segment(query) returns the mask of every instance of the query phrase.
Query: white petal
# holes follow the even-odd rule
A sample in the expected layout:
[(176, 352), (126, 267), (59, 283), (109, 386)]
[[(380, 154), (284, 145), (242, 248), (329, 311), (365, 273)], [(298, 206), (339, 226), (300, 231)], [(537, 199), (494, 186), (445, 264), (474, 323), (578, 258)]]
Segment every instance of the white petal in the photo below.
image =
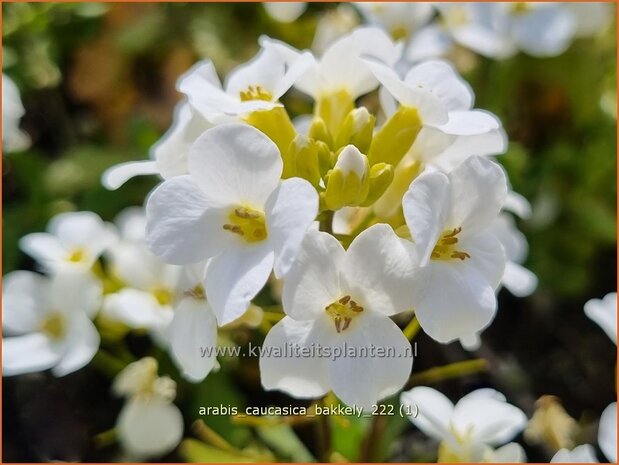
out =
[(393, 355), (379, 356), (375, 353), (373, 358), (369, 352), (367, 357), (359, 356), (352, 357), (344, 356), (331, 361), (329, 365), (332, 390), (345, 403), (349, 405), (355, 405), (368, 410), (379, 401), (397, 392), (404, 386), (410, 375), (413, 361), (410, 343), (399, 328), (390, 318), (372, 312), (368, 312), (355, 318), (347, 329), (338, 334), (333, 327), (334, 337), (331, 344), (346, 344), (349, 350), (354, 347), (358, 350), (371, 347), (379, 348), (385, 351), (384, 355), (393, 350)]
[(372, 311), (388, 315), (393, 315), (403, 311), (412, 309), (412, 296), (410, 284), (416, 265), (416, 260), (410, 242), (400, 239), (389, 225), (383, 224), (377, 224), (367, 229), (357, 236), (347, 250), (342, 267), (350, 294), (356, 299), (362, 295), (362, 305), (367, 305)]
[(416, 275), (416, 279), (411, 282), (414, 294), (414, 306), (416, 315), (422, 328), (429, 336), (442, 343), (447, 343), (464, 336), (480, 331), (490, 324), (494, 317), (497, 305), (494, 289), (474, 266), (467, 265), (467, 260), (463, 261), (449, 260), (451, 261), (431, 260), (427, 266), (419, 269)]
[(448, 134), (463, 136), (467, 136), (484, 134), (497, 129), (501, 127), (500, 122), (497, 117), (490, 113), (482, 110), (471, 110), (469, 111), (450, 111), (448, 115), (448, 121), (444, 124), (435, 126), (440, 130)]
[(186, 264), (200, 262), (226, 249), (233, 240), (233, 235), (225, 232), (222, 227), (227, 221), (227, 210), (213, 207), (208, 197), (199, 189), (189, 175), (175, 177), (163, 183), (156, 188), (148, 199), (146, 207), (147, 219), (147, 243), (150, 249), (168, 263), (177, 264)]
[[(216, 363), (217, 333), (217, 322), (206, 300), (188, 297), (183, 299), (175, 309), (175, 313), (170, 328), (170, 342), (173, 358), (181, 370), (184, 377), (193, 382), (198, 382), (204, 379), (214, 367)], [(203, 356), (203, 349), (209, 350), (211, 356)]]
[(100, 338), (96, 328), (90, 319), (84, 313), (76, 313), (71, 319), (66, 341), (65, 350), (60, 360), (52, 369), (52, 373), (56, 376), (64, 376), (78, 370), (88, 364), (92, 359), (99, 348)]
[(526, 427), (527, 417), (521, 410), (505, 401), (502, 395), (491, 389), (481, 389), (464, 396), (455, 406), (452, 418), (453, 425), (460, 434), (470, 434), (472, 441), (494, 446), (503, 444), (511, 439)]
[(284, 283), (282, 298), (283, 307), (285, 312), (296, 320), (312, 320), (324, 312), (325, 307), (341, 297), (340, 288), (339, 269), (346, 253), (338, 240), (329, 234), (310, 230), (306, 235), (296, 260), (294, 264), (287, 274)]
[(508, 194), (505, 202), (504, 209), (513, 213), (522, 219), (529, 219), (532, 214), (532, 208), (530, 203), (525, 197), (518, 193), (510, 190)]
[(617, 343), (617, 292), (606, 294), (603, 300), (597, 299), (592, 299), (587, 302), (584, 307), (585, 314), (602, 328), (613, 342)]
[(492, 455), (492, 462), (501, 463), (525, 463), (527, 460), (525, 452), (521, 445), (517, 443), (513, 442), (505, 445), (495, 450)]
[(14, 271), (4, 276), (2, 282), (2, 328), (4, 333), (13, 334), (22, 334), (37, 329), (41, 317), (48, 311), (49, 283), (48, 279), (36, 273), (25, 271)]
[(104, 312), (107, 317), (122, 322), (131, 328), (136, 329), (152, 329), (170, 323), (173, 317), (172, 309), (167, 306), (162, 306), (151, 293), (131, 288), (123, 288), (117, 292), (106, 296), (104, 303)]
[(156, 162), (151, 160), (146, 160), (142, 161), (131, 161), (118, 164), (111, 167), (105, 170), (101, 177), (101, 182), (104, 187), (109, 190), (116, 190), (124, 184), (130, 179), (136, 176), (159, 174)]
[(43, 371), (53, 367), (58, 361), (62, 353), (62, 345), (53, 343), (48, 337), (41, 333), (32, 333), (27, 335), (5, 338), (3, 338), (2, 345), (2, 376), (13, 376), (28, 373)]
[(176, 406), (165, 401), (154, 398), (148, 401), (142, 401), (138, 398), (133, 398), (123, 407), (118, 418), (117, 426), (119, 439), (123, 447), (128, 453), (141, 458), (156, 457), (169, 453), (176, 447), (182, 438), (183, 430), (183, 421), (182, 414)]
[(574, 448), (573, 450), (563, 449), (560, 450), (551, 458), (550, 463), (599, 463), (596, 457), (595, 450), (590, 444), (584, 444)]
[(468, 351), (474, 351), (478, 350), (481, 346), (481, 339), (478, 333), (472, 333), (474, 334), (464, 336), (459, 338), (459, 340), (463, 348)]
[(285, 179), (268, 199), (265, 208), (269, 239), (274, 244), (275, 252), (275, 262), (274, 271), (277, 278), (283, 277), (289, 270), (299, 250), (302, 241), (309, 227), (313, 222), (318, 212), (318, 194), (310, 183), (300, 178)]
[(283, 163), (277, 146), (265, 135), (255, 128), (245, 125), (232, 123), (220, 125), (206, 131), (192, 146), (189, 157), (189, 171), (195, 181), (201, 188), (205, 196), (215, 204), (226, 205), (245, 205), (255, 208), (261, 209), (269, 196), (277, 186), (283, 169)]
[(505, 265), (505, 269), (502, 281), (503, 286), (508, 289), (510, 293), (517, 297), (526, 297), (532, 294), (536, 290), (538, 283), (538, 279), (535, 274), (523, 266), (511, 261), (507, 261)]
[(421, 266), (425, 266), (430, 258), (432, 252), (441, 234), (445, 228), (451, 205), (450, 185), (447, 176), (438, 172), (426, 172), (417, 177), (411, 184), (402, 201), (404, 215), (417, 251)]
[(555, 56), (564, 52), (568, 47), (576, 32), (576, 19), (568, 9), (563, 5), (542, 4), (523, 14), (514, 17), (512, 25), (512, 34), (519, 47), (527, 53), (536, 56)]
[(113, 238), (110, 235), (109, 226), (104, 223), (98, 215), (92, 212), (84, 211), (79, 212), (71, 212), (58, 214), (50, 220), (48, 227), (48, 231), (58, 237), (61, 243), (67, 250), (76, 247), (82, 247), (93, 253), (93, 262), (105, 247), (101, 247), (100, 242), (104, 241), (104, 246), (111, 242)]
[(315, 59), (310, 52), (303, 52), (293, 61), (289, 63), (285, 74), (279, 81), (273, 91), (273, 99), (277, 100), (289, 90), (309, 69), (315, 65)]
[(448, 62), (437, 60), (430, 60), (415, 66), (407, 73), (404, 82), (411, 86), (426, 89), (435, 94), (450, 112), (458, 110), (467, 110), (472, 107), (474, 96), (471, 88), (458, 74), (452, 66)]
[(476, 268), (484, 277), (489, 284), (495, 289), (498, 287), (504, 275), (506, 260), (504, 251), (501, 244), (494, 234), (487, 232), (482, 232), (472, 236), (463, 236), (458, 243), (458, 249), (467, 252), (471, 257), (467, 259), (468, 265)]
[(612, 463), (617, 463), (617, 402), (613, 402), (604, 410), (600, 418), (598, 436), (598, 443), (602, 451), (608, 460)]
[(452, 436), (449, 429), (454, 407), (451, 401), (440, 392), (430, 387), (421, 386), (402, 393), (400, 400), (402, 404), (410, 406), (413, 412), (418, 412), (417, 416), (408, 416), (411, 422), (427, 435), (438, 441), (442, 441)]
[(268, 14), (277, 21), (285, 23), (293, 22), (303, 14), (307, 7), (307, 2), (264, 2), (263, 5)]
[(50, 289), (50, 309), (67, 313), (72, 313), (83, 312), (90, 318), (94, 317), (101, 307), (102, 295), (103, 290), (101, 281), (89, 272), (77, 269), (68, 269), (60, 272), (51, 278)]
[(324, 323), (322, 319), (315, 321), (298, 321), (286, 316), (271, 329), (264, 340), (260, 361), (260, 375), (263, 388), (267, 390), (281, 390), (296, 398), (315, 398), (323, 396), (330, 390), (330, 385), (327, 359), (316, 356), (303, 356), (302, 352), (304, 348), (309, 351), (312, 344), (320, 344), (326, 340)]
[(456, 227), (462, 227), (464, 235), (481, 230), (490, 225), (495, 220), (503, 206), (507, 193), (507, 182), (505, 174), (502, 168), (494, 162), (482, 157), (470, 157), (449, 174), (451, 186), (452, 206), (452, 213), (448, 223)]
[(251, 301), (261, 290), (268, 279), (274, 263), (274, 252), (264, 245), (253, 245), (255, 246), (231, 247), (210, 260), (206, 273), (205, 284), (206, 293), (220, 326), (229, 323), (242, 315), (247, 309)]
[(59, 262), (66, 258), (69, 252), (65, 248), (57, 237), (48, 233), (32, 233), (24, 236), (19, 240), (19, 245), (20, 249), (33, 258), (46, 269), (53, 270)]
[(416, 62), (425, 59), (443, 56), (451, 49), (453, 42), (450, 35), (442, 28), (434, 24), (430, 24), (413, 35), (406, 49), (406, 56), (410, 62)]
[(224, 86), (227, 93), (240, 98), (240, 92), (246, 91), (249, 86), (259, 86), (268, 92), (273, 93), (279, 81), (283, 78), (286, 69), (284, 60), (273, 48), (262, 48), (251, 60), (238, 66), (229, 73)]

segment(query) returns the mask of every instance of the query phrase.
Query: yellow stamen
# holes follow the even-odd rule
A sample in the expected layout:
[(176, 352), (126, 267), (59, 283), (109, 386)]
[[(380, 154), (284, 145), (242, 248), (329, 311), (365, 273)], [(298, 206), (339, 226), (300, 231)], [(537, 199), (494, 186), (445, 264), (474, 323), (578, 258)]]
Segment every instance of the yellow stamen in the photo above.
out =
[(346, 330), (350, 325), (354, 317), (365, 310), (363, 307), (358, 305), (354, 300), (351, 300), (351, 296), (347, 295), (325, 307), (325, 310), (329, 316), (333, 319), (336, 330), (339, 333)]
[(173, 294), (168, 288), (161, 286), (156, 286), (151, 292), (159, 304), (163, 306), (166, 306), (171, 304), (173, 300)]
[(240, 236), (246, 241), (250, 243), (259, 242), (265, 240), (268, 236), (265, 216), (263, 212), (246, 207), (237, 207), (232, 210), (228, 216), (230, 223), (223, 224), (223, 229), (232, 233)]
[(62, 340), (66, 332), (66, 323), (63, 315), (58, 312), (54, 312), (47, 316), (43, 321), (41, 325), (41, 330), (49, 337), (54, 340)]
[(444, 231), (434, 248), (431, 254), (431, 259), (436, 260), (443, 260), (458, 259), (463, 261), (471, 257), (467, 252), (459, 250), (455, 248), (459, 241), (458, 236), (463, 229), (459, 227), (451, 230)]
[(77, 248), (70, 253), (68, 260), (71, 262), (77, 263), (83, 261), (85, 257), (85, 251), (81, 248)]
[(245, 90), (240, 92), (240, 97), (241, 101), (261, 100), (266, 101), (272, 101), (272, 94), (259, 85), (255, 86), (251, 85)]

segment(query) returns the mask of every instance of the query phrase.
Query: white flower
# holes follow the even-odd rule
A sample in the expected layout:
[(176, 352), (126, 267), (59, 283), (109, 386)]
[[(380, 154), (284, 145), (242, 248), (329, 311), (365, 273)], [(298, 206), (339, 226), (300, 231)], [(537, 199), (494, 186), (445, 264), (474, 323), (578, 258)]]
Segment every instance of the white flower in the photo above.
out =
[(10, 152), (23, 150), (29, 146), (30, 142), (29, 136), (19, 129), (19, 121), (25, 112), (20, 96), (19, 90), (13, 81), (6, 75), (2, 73), (2, 147), (5, 152)]
[(3, 376), (10, 376), (50, 369), (55, 376), (64, 376), (83, 367), (92, 359), (99, 347), (99, 335), (91, 319), (99, 309), (102, 291), (101, 284), (85, 271), (71, 269), (61, 272), (50, 279), (35, 273), (26, 271), (18, 271), (7, 274), (3, 279), (3, 333), (9, 337), (3, 337)]
[[(278, 389), (298, 398), (320, 397), (331, 390), (345, 403), (366, 408), (401, 389), (409, 377), (412, 361), (409, 342), (389, 316), (408, 309), (410, 298), (407, 286), (414, 263), (405, 241), (398, 238), (388, 225), (375, 225), (357, 236), (347, 251), (330, 234), (314, 231), (308, 232), (297, 260), (285, 279), (282, 300), (286, 316), (271, 329), (264, 342), (263, 349), (276, 352), (261, 353), (260, 368), (262, 383), (265, 389)], [(317, 346), (331, 351), (344, 350), (348, 348), (367, 349), (371, 346), (393, 351), (394, 355), (385, 357), (367, 356), (353, 356), (331, 357), (325, 353), (309, 357), (301, 357), (290, 354), (280, 357), (275, 353), (292, 346), (305, 350)]]
[(199, 62), (179, 79), (178, 90), (187, 96), (189, 102), (204, 118), (213, 123), (225, 122), (258, 110), (268, 110), (282, 106), (278, 101), (290, 88), (297, 79), (312, 65), (313, 59), (309, 52), (300, 53), (292, 60), (288, 61), (272, 47), (263, 47), (254, 58), (231, 71), (222, 87), (213, 65), (210, 61)]
[(332, 43), (350, 32), (359, 25), (359, 18), (357, 13), (353, 7), (346, 3), (340, 3), (335, 8), (326, 10), (318, 20), (311, 47), (311, 50), (318, 55), (322, 55)]
[(181, 412), (172, 402), (176, 394), (176, 384), (170, 377), (157, 377), (157, 363), (155, 359), (148, 357), (131, 364), (119, 373), (113, 384), (113, 389), (116, 395), (129, 397), (127, 402), (122, 409), (117, 420), (116, 428), (119, 440), (125, 451), (131, 458), (141, 459), (162, 456), (172, 451), (178, 444), (182, 438), (183, 432), (183, 420)]
[(598, 436), (598, 443), (602, 451), (608, 460), (612, 463), (617, 463), (617, 402), (613, 402), (604, 410), (600, 418)]
[(397, 39), (408, 38), (414, 32), (430, 20), (434, 12), (432, 3), (428, 2), (355, 2), (355, 5), (359, 10), (367, 23), (382, 27), (393, 37)]
[(137, 161), (131, 161), (112, 166), (104, 172), (101, 179), (103, 186), (110, 190), (117, 189), (134, 176), (157, 174), (166, 179), (179, 175), (187, 174), (187, 160), (190, 147), (202, 132), (213, 126), (191, 107), (187, 101), (183, 100), (175, 107), (173, 125), (156, 144), (150, 150), (151, 160)]
[(502, 394), (492, 389), (478, 389), (461, 398), (455, 406), (450, 400), (437, 390), (427, 387), (417, 387), (401, 394), (400, 402), (418, 415), (409, 415), (410, 421), (427, 435), (441, 443), (439, 451), (439, 461), (458, 462), (475, 462), (501, 458), (502, 454), (511, 456), (511, 461), (518, 461), (518, 457), (523, 458), (523, 454), (517, 445), (511, 445), (496, 456), (492, 456), (501, 450), (493, 451), (488, 448), (499, 446), (509, 441), (526, 426), (527, 418), (521, 410), (507, 402)]
[(271, 17), (277, 21), (285, 23), (293, 22), (303, 14), (307, 8), (307, 2), (264, 2), (263, 5), (266, 11)]
[(414, 295), (412, 303), (421, 327), (433, 338), (444, 343), (479, 332), (491, 322), (494, 317), (497, 305), (495, 291), (503, 275), (505, 264), (505, 254), (500, 242), (492, 232), (490, 227), (499, 214), (507, 193), (507, 186), (504, 172), (496, 163), (480, 157), (471, 157), (447, 175), (439, 172), (424, 172), (411, 185), (402, 202), (405, 219), (420, 259), (420, 267), (410, 285)]
[(599, 325), (613, 342), (617, 345), (617, 292), (607, 294), (603, 299), (592, 299), (585, 303), (584, 310), (586, 315), (592, 320)]
[(175, 177), (161, 184), (149, 197), (147, 205), (147, 242), (153, 252), (171, 264), (189, 264), (211, 259), (206, 274), (204, 288), (220, 325), (235, 319), (245, 312), (251, 299), (257, 294), (266, 282), (272, 269), (277, 277), (283, 276), (291, 265), (305, 233), (314, 220), (318, 209), (318, 195), (307, 181), (297, 178), (280, 181), (283, 165), (278, 149), (268, 137), (252, 127), (240, 124), (225, 124), (206, 131), (192, 147), (189, 158), (189, 175)]
[(550, 463), (598, 463), (594, 448), (588, 444), (585, 444), (578, 446), (571, 450), (565, 449), (560, 449), (551, 459)]
[(19, 245), (21, 249), (36, 260), (46, 271), (55, 271), (68, 267), (90, 269), (99, 257), (116, 239), (113, 229), (94, 212), (71, 212), (58, 214), (51, 219), (47, 227), (47, 233), (32, 233), (20, 238)]
[[(317, 100), (325, 96), (344, 91), (349, 98), (354, 99), (373, 90), (378, 86), (378, 82), (365, 64), (362, 57), (369, 57), (391, 65), (397, 62), (401, 54), (401, 47), (397, 45), (379, 28), (369, 27), (361, 27), (340, 38), (330, 45), (319, 60), (312, 57), (312, 65), (294, 82), (294, 87)], [(264, 48), (274, 50), (288, 62), (298, 60), (302, 53), (284, 43), (261, 37), (260, 42)]]

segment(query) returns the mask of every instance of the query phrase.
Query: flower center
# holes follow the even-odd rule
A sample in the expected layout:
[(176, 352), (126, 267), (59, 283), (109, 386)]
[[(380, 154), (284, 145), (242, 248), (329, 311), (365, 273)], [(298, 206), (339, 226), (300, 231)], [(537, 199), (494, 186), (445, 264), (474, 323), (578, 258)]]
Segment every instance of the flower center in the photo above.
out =
[(42, 332), (46, 334), (50, 339), (55, 340), (62, 340), (66, 332), (66, 326), (64, 317), (60, 312), (55, 312), (48, 315), (42, 322), (41, 327)]
[(510, 5), (511, 8), (511, 12), (516, 15), (519, 15), (527, 13), (531, 10), (531, 6), (529, 5), (525, 2), (516, 2)]
[(359, 305), (347, 295), (325, 307), (326, 313), (333, 319), (336, 330), (339, 333), (346, 330), (349, 326), (353, 318), (360, 314), (365, 309)]
[(199, 284), (194, 287), (186, 291), (185, 290), (185, 295), (197, 299), (201, 300), (206, 299), (205, 289), (204, 288), (202, 284)]
[(78, 263), (84, 260), (85, 256), (85, 251), (81, 248), (77, 248), (72, 251), (67, 259), (71, 262)]
[(245, 90), (240, 92), (240, 97), (241, 101), (261, 100), (266, 101), (272, 101), (272, 94), (259, 85), (255, 86), (251, 85)]
[(167, 287), (161, 286), (155, 286), (151, 292), (157, 301), (161, 306), (167, 306), (171, 304), (173, 300), (173, 294)]
[(223, 229), (232, 233), (240, 236), (246, 241), (250, 243), (259, 242), (265, 240), (268, 235), (266, 225), (266, 221), (264, 213), (260, 211), (245, 207), (237, 207), (232, 210), (228, 216), (230, 223), (223, 224)]
[(434, 248), (431, 254), (431, 259), (436, 260), (443, 260), (458, 259), (463, 261), (471, 257), (468, 253), (456, 249), (458, 242), (458, 235), (462, 230), (461, 226), (460, 227), (444, 231)]

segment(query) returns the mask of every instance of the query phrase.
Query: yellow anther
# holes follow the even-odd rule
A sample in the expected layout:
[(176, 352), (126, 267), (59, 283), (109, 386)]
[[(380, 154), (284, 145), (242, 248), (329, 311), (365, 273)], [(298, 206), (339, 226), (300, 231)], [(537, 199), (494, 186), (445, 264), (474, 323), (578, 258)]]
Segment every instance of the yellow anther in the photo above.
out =
[(205, 299), (206, 297), (205, 291), (203, 286), (202, 284), (198, 284), (193, 288), (186, 291), (185, 290), (185, 295), (197, 299)]
[(173, 293), (167, 288), (163, 286), (156, 286), (150, 291), (160, 305), (165, 306), (170, 305), (173, 300)]
[(64, 337), (66, 330), (66, 326), (64, 317), (60, 312), (52, 313), (45, 318), (41, 324), (41, 331), (49, 337), (54, 340), (60, 340)]
[(84, 260), (85, 256), (85, 252), (83, 249), (79, 248), (74, 250), (73, 250), (69, 256), (68, 260), (71, 262), (78, 263)]
[(530, 11), (531, 10), (531, 6), (526, 3), (528, 2), (516, 2), (512, 4), (511, 5), (511, 12), (514, 14), (518, 15), (526, 13)]
[(246, 241), (250, 243), (262, 241), (267, 238), (268, 234), (267, 232), (265, 216), (263, 212), (246, 207), (241, 206), (233, 209), (228, 216), (230, 223), (223, 224), (223, 229), (232, 233), (240, 236)]
[(241, 101), (261, 100), (266, 101), (272, 101), (272, 94), (259, 85), (255, 86), (251, 85), (245, 90), (240, 92), (240, 97)]
[(336, 330), (339, 333), (346, 330), (350, 325), (354, 317), (364, 311), (363, 307), (358, 305), (354, 300), (351, 300), (351, 296), (347, 295), (325, 307), (325, 310), (329, 316), (333, 319)]
[(434, 248), (431, 254), (431, 259), (436, 260), (443, 260), (458, 259), (463, 261), (471, 257), (466, 251), (456, 250), (455, 246), (457, 245), (459, 241), (458, 236), (463, 229), (459, 227), (451, 230), (444, 231)]

